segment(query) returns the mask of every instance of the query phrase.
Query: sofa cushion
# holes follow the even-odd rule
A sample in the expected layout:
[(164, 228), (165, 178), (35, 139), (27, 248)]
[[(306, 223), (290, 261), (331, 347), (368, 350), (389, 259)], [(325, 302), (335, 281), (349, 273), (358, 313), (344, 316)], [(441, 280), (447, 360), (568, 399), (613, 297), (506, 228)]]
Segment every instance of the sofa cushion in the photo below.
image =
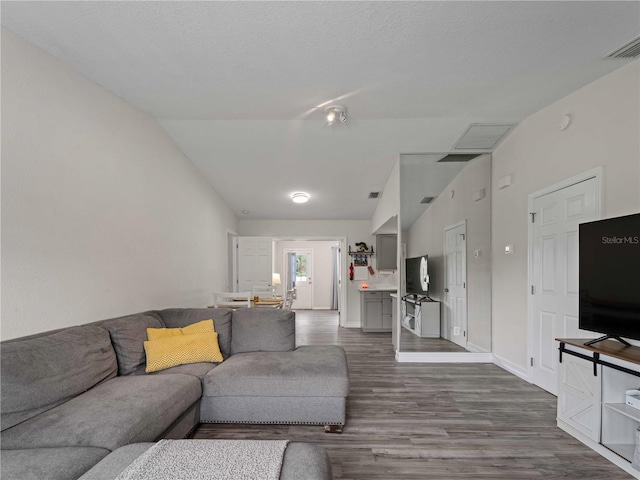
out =
[[(195, 363), (191, 364), (181, 365), (156, 372), (150, 373), (146, 375), (158, 375), (178, 373), (186, 374), (194, 376), (198, 378), (202, 381), (206, 375), (208, 373), (219, 364), (217, 363)], [(143, 369), (140, 374), (146, 374)]]
[(346, 397), (348, 393), (349, 380), (345, 353), (341, 346), (304, 346), (290, 352), (259, 352), (238, 354), (231, 357), (206, 375), (204, 381), (204, 397), (228, 396), (283, 397), (289, 396), (310, 397)]
[(153, 341), (166, 338), (193, 334), (212, 333), (215, 331), (214, 326), (213, 319), (208, 319), (184, 327), (172, 328), (147, 328), (147, 338), (149, 341)]
[(121, 447), (114, 451), (82, 476), (79, 480), (114, 480), (135, 460), (155, 444), (146, 442), (132, 444)]
[(194, 334), (174, 336), (151, 341), (144, 342), (144, 346), (146, 354), (146, 367), (145, 371), (148, 373), (162, 370), (180, 365), (206, 362), (211, 363), (222, 362), (223, 358), (219, 348), (216, 332), (211, 331), (207, 333)]
[(1, 438), (2, 448), (35, 448), (77, 446), (91, 446), (113, 450), (128, 443), (156, 440), (177, 418), (200, 398), (202, 389), (199, 379), (191, 375), (174, 374), (159, 376), (134, 376), (116, 377), (36, 417), (4, 431)]
[(231, 329), (231, 320), (232, 310), (221, 308), (204, 308), (200, 309), (192, 308), (173, 308), (162, 310), (157, 312), (163, 321), (166, 327), (173, 328), (178, 328), (187, 326), (203, 320), (214, 319), (214, 328), (218, 335), (218, 340), (221, 351), (224, 357), (230, 356), (232, 334)]
[(298, 442), (291, 442), (286, 449), (280, 476), (280, 480), (294, 480), (303, 479), (326, 480), (333, 479), (332, 466), (327, 453), (323, 447), (313, 444)]
[(64, 447), (60, 448), (43, 448), (8, 450), (2, 450), (1, 454), (2, 480), (74, 480), (91, 468), (110, 453), (107, 449), (88, 447)]
[(115, 376), (117, 372), (116, 357), (107, 331), (96, 326), (82, 326), (71, 328), (46, 335), (4, 343), (0, 346), (1, 360), (1, 421), (3, 430), (18, 424), (58, 405), (102, 382)]
[(248, 308), (235, 310), (232, 315), (231, 355), (247, 352), (279, 352), (290, 351), (295, 348), (295, 313), (289, 310), (277, 309)]
[(163, 328), (164, 326), (158, 315), (154, 312), (145, 312), (141, 313), (102, 321), (95, 323), (109, 331), (116, 354), (118, 363), (118, 375), (128, 375), (132, 373), (139, 367), (145, 364), (146, 357), (143, 344), (147, 339), (147, 328)]

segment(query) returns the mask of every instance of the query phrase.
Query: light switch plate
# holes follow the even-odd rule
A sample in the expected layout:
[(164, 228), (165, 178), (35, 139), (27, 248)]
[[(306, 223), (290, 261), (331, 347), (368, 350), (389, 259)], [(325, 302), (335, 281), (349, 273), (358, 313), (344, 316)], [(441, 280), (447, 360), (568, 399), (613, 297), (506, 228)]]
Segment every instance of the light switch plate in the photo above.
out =
[(498, 185), (499, 189), (503, 189), (508, 187), (512, 185), (513, 181), (513, 175), (506, 175), (498, 180)]

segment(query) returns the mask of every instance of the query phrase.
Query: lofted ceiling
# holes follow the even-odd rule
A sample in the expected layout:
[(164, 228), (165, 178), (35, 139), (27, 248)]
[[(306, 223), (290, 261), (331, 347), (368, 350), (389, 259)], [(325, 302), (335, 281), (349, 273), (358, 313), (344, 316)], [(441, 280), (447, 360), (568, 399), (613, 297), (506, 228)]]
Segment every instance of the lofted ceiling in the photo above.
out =
[[(530, 114), (630, 61), (602, 58), (640, 33), (640, 2), (630, 1), (557, 1), (291, 2), (124, 1), (116, 2), (1, 2), (1, 24), (154, 117), (241, 219), (370, 219), (378, 201), (367, 199), (369, 192), (382, 190), (399, 153), (450, 152), (471, 123), (516, 124)], [(348, 107), (349, 124), (329, 127), (324, 124), (321, 107), (334, 102)], [(294, 205), (287, 196), (298, 189), (309, 192), (312, 199), (305, 205)]]

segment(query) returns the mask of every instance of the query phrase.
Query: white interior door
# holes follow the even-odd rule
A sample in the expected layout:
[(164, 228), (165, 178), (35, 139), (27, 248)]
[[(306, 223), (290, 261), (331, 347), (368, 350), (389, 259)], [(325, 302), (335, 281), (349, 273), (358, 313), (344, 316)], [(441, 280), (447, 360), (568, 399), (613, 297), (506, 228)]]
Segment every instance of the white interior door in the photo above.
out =
[(237, 235), (231, 232), (227, 231), (227, 292), (233, 292), (237, 291), (237, 256), (238, 246)]
[(293, 308), (298, 309), (312, 309), (313, 301), (313, 280), (312, 276), (313, 266), (313, 257), (311, 249), (297, 249), (294, 251), (284, 250), (285, 258), (290, 258), (295, 254), (295, 285), (296, 295), (293, 304)]
[(253, 287), (270, 287), (272, 283), (272, 239), (268, 237), (238, 237), (238, 291), (243, 292), (252, 291)]
[(531, 219), (532, 223), (531, 254), (531, 345), (530, 374), (533, 383), (557, 396), (558, 375), (557, 371), (558, 355), (556, 338), (594, 337), (592, 333), (578, 329), (578, 224), (596, 219), (600, 216), (597, 206), (597, 182), (594, 177), (581, 182), (534, 198)]
[(466, 286), (467, 282), (466, 253), (466, 222), (445, 228), (445, 289), (443, 297), (444, 301), (444, 337), (465, 348), (467, 344), (467, 291)]

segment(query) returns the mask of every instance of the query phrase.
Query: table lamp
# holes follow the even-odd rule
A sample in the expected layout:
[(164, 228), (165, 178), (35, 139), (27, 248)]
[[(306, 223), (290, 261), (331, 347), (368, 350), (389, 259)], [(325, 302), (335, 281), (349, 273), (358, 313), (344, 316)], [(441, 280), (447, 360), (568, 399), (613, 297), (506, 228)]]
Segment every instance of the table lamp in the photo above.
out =
[(276, 294), (276, 287), (281, 284), (281, 280), (280, 275), (279, 273), (273, 273), (272, 276), (272, 286), (274, 287), (273, 290), (273, 295), (275, 298)]

